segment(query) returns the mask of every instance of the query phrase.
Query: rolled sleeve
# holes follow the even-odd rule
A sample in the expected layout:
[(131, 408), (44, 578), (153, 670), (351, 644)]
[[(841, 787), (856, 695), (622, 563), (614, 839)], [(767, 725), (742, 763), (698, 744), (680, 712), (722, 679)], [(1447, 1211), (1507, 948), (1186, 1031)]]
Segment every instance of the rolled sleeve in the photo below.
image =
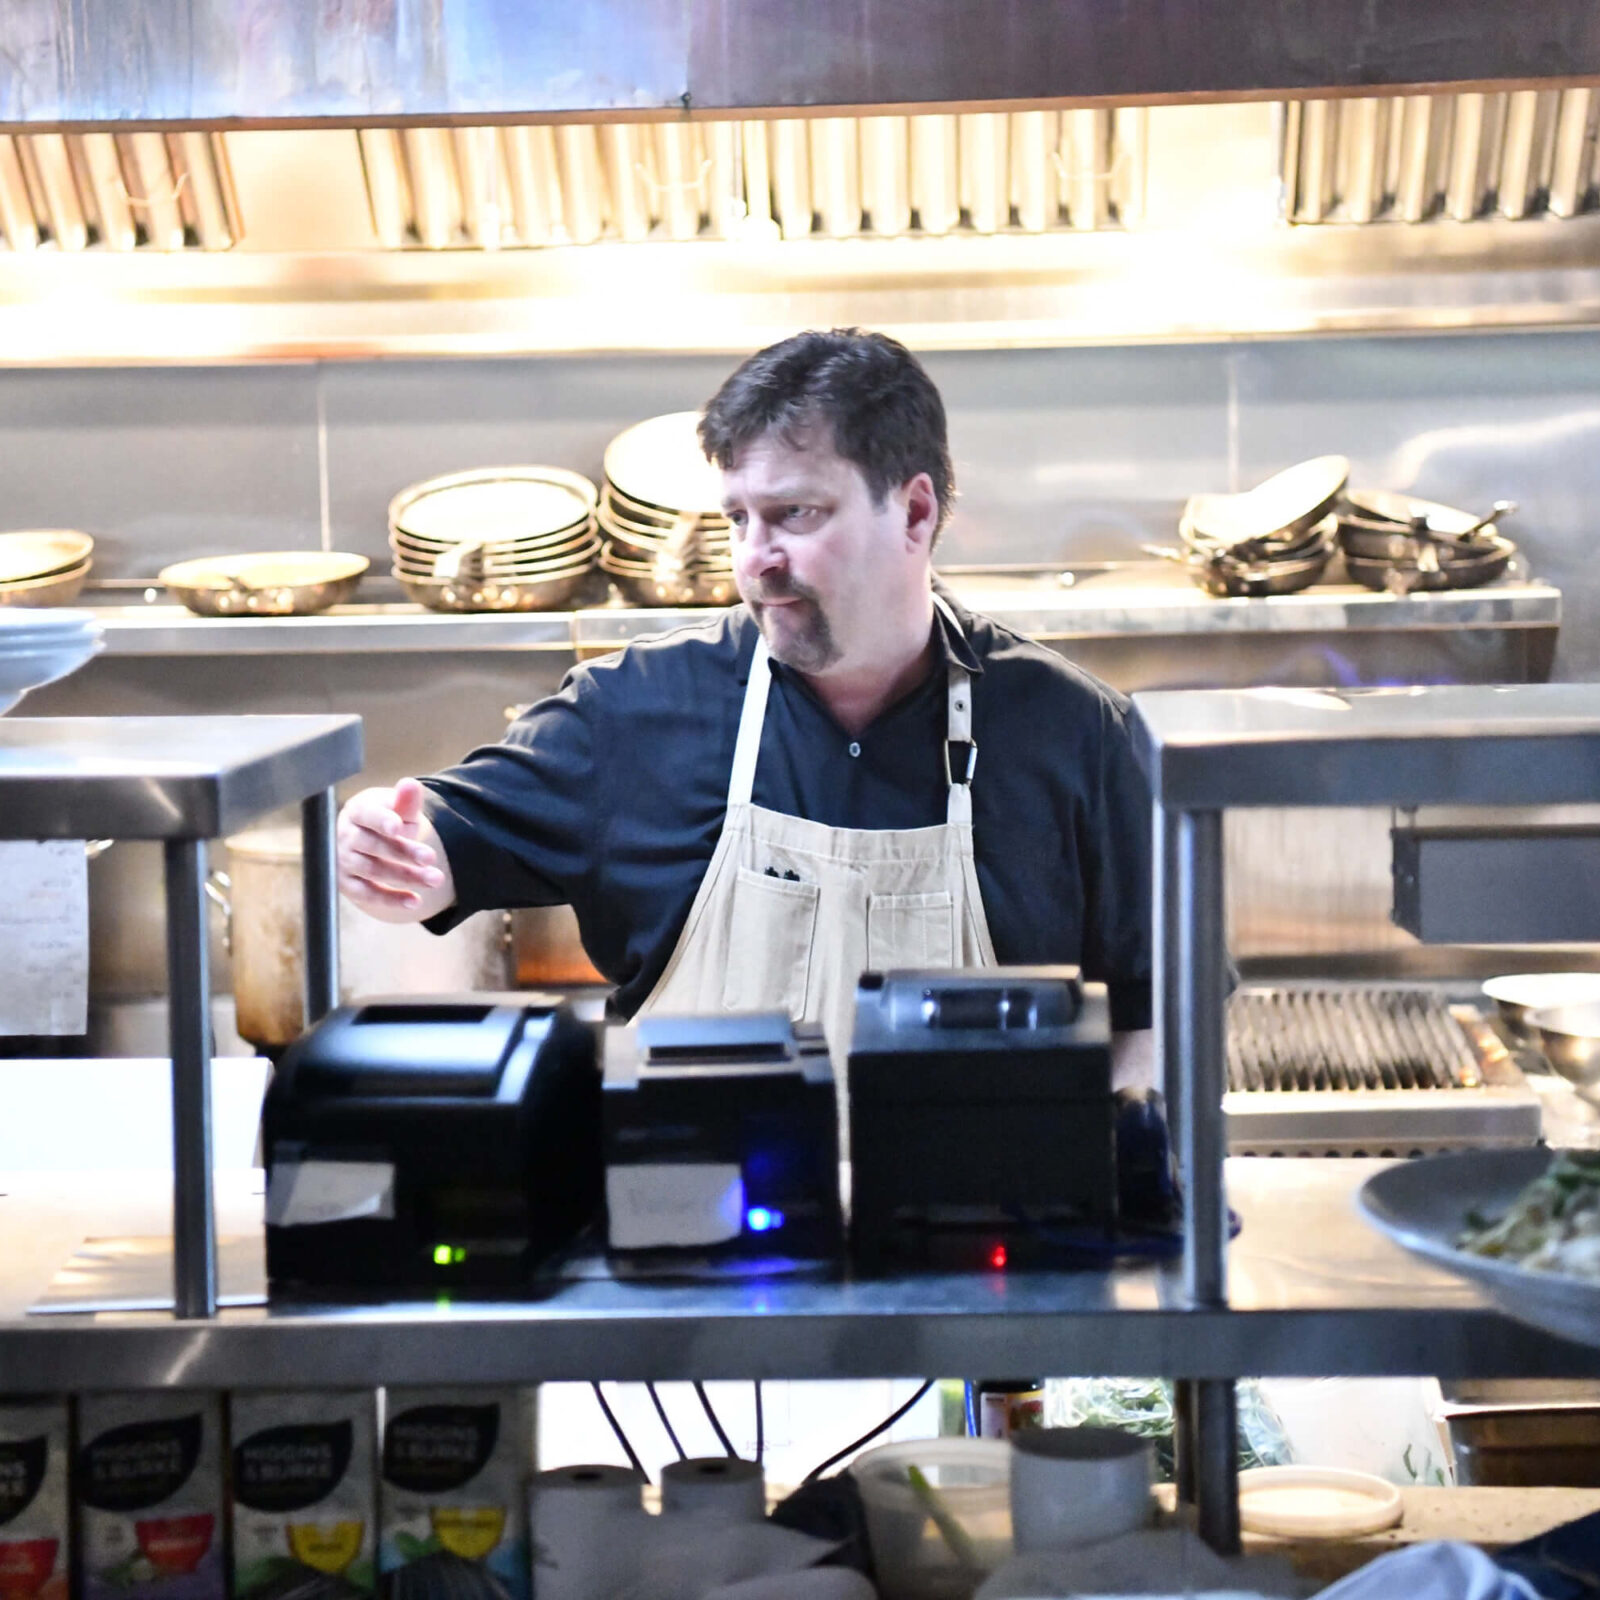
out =
[(570, 673), (559, 692), (535, 704), (509, 728), (502, 743), (473, 750), (460, 764), (423, 779), (425, 811), (444, 848), (456, 889), (454, 904), (425, 923), (433, 932), (445, 932), (479, 910), (571, 903), (580, 896), (593, 865), (596, 818), (594, 707), (585, 672)]

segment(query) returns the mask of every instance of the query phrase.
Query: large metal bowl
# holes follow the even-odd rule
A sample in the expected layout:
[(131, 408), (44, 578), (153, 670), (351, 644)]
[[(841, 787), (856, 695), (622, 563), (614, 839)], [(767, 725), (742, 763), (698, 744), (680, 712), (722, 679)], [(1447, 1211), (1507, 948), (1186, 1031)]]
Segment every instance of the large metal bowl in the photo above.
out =
[(1565, 972), (1534, 972), (1499, 975), (1485, 981), (1482, 986), (1483, 995), (1495, 1002), (1500, 1017), (1510, 1031), (1522, 1039), (1535, 1040), (1536, 1034), (1531, 1018), (1536, 1011), (1600, 1003), (1600, 972)]
[(1539, 1038), (1541, 1049), (1556, 1071), (1569, 1080), (1585, 1099), (1600, 1106), (1600, 1000), (1584, 1004), (1557, 1007), (1534, 1011), (1529, 1019)]

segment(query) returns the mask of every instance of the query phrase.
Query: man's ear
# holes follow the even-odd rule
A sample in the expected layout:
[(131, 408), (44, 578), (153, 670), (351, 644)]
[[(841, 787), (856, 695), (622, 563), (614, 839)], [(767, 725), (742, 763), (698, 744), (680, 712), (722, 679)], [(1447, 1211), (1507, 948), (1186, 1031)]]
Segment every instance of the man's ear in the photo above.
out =
[(910, 479), (902, 486), (907, 515), (905, 535), (909, 548), (920, 550), (924, 554), (930, 552), (938, 529), (939, 517), (938, 499), (929, 474), (923, 471)]

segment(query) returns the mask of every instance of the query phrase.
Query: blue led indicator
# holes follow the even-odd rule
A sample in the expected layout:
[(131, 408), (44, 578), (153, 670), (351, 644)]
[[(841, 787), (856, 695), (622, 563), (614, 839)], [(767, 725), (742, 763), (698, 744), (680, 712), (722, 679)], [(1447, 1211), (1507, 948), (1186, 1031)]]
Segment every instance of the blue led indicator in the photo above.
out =
[(746, 1215), (746, 1224), (751, 1232), (761, 1233), (782, 1227), (785, 1219), (782, 1212), (762, 1206), (748, 1208)]

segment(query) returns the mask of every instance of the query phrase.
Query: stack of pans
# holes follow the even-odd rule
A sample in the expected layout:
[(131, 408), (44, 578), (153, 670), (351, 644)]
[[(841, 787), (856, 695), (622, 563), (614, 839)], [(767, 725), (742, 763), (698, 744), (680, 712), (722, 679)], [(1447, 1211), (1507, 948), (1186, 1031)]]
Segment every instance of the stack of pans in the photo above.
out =
[(587, 477), (552, 467), (522, 466), (478, 469), (430, 479), (402, 491), (390, 504), (388, 515), (394, 574), (411, 598), (435, 610), (458, 612), (553, 610), (569, 603), (593, 568), (602, 544), (595, 530), (596, 489)]
[(1331, 455), (1308, 460), (1279, 473), (1241, 495), (1194, 495), (1186, 504), (1179, 523), (1182, 550), (1150, 546), (1151, 552), (1181, 563), (1207, 593), (1221, 597), (1264, 596), (1294, 592), (1312, 585), (1323, 575), (1336, 549), (1336, 523), (1330, 514), (1348, 480), (1350, 465), (1346, 457)]
[(641, 605), (728, 605), (737, 598), (732, 572), (729, 522), (721, 510), (721, 476), (702, 454), (696, 432), (698, 413), (680, 412), (654, 417), (622, 432), (609, 444), (604, 457), (605, 480), (597, 520), (604, 541), (599, 563), (625, 598)]
[(57, 606), (70, 604), (79, 596), (92, 563), (93, 538), (75, 530), (50, 529), (0, 533), (0, 606)]
[(1347, 492), (1337, 517), (1338, 538), (1350, 579), (1371, 589), (1401, 595), (1416, 591), (1476, 587), (1504, 574), (1518, 547), (1499, 533), (1496, 520), (1515, 512), (1513, 503), (1500, 501), (1483, 517), (1395, 492)]

